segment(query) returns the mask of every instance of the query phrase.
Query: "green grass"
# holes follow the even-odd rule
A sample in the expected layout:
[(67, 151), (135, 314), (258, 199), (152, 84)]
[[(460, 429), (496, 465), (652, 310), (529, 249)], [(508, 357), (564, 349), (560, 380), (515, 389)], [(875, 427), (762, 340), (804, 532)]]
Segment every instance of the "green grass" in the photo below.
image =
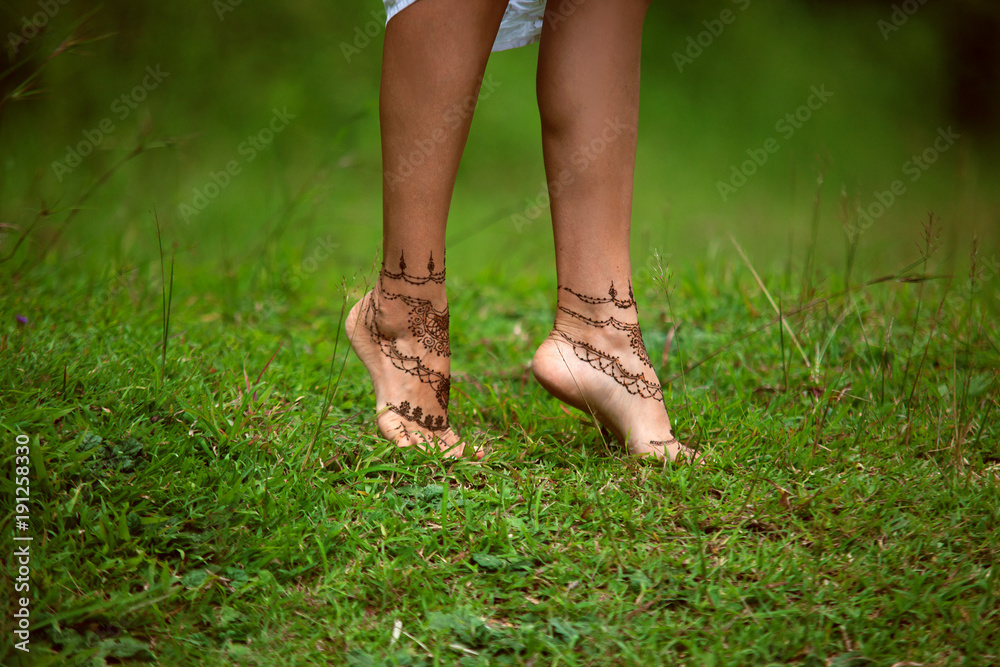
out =
[[(787, 316), (811, 367), (773, 324), (765, 296), (748, 271), (736, 263), (723, 273), (693, 267), (670, 275), (672, 313), (652, 280), (639, 285), (649, 348), (662, 349), (666, 320), (682, 323), (661, 376), (682, 375), (669, 386), (668, 401), (681, 434), (711, 455), (705, 470), (626, 459), (580, 416), (567, 414), (528, 377), (526, 362), (551, 320), (552, 279), (491, 275), (468, 279), (452, 295), (456, 368), (454, 421), (491, 452), (482, 464), (444, 461), (390, 448), (373, 437), (372, 403), (363, 368), (352, 358), (337, 383), (346, 348), (335, 349), (340, 297), (303, 295), (250, 327), (220, 313), (212, 295), (174, 303), (165, 373), (161, 377), (162, 299), (159, 267), (146, 267), (147, 280), (35, 284), (4, 296), (4, 313), (26, 315), (26, 327), (4, 318), (4, 440), (26, 433), (32, 438), (32, 664), (125, 662), (263, 664), (691, 664), (990, 664), (1000, 641), (995, 563), (1000, 544), (995, 320), (996, 276), (971, 293), (941, 282), (885, 281)], [(304, 458), (330, 389), (336, 392), (309, 461)], [(5, 447), (4, 470), (12, 470), (12, 451)], [(16, 658), (7, 642), (4, 663)], [(14, 531), (7, 513), (1, 530)]]
[[(518, 234), (510, 223), (543, 184), (528, 48), (499, 56), (489, 67), (503, 86), (480, 106), (454, 200), (448, 260), (453, 356), (452, 422), (490, 453), (479, 465), (396, 450), (376, 438), (368, 377), (339, 334), (342, 314), (370, 282), (378, 236), (377, 41), (348, 66), (337, 44), (370, 18), (360, 3), (331, 14), (324, 2), (277, 10), (243, 3), (221, 23), (212, 9), (110, 4), (91, 33), (115, 35), (44, 65), (41, 94), (3, 108), (0, 194), (0, 534), (19, 534), (15, 518), (16, 438), (30, 438), (31, 654), (13, 648), (15, 543), (7, 540), (0, 586), (0, 661), (6, 664), (478, 665), (990, 665), (1000, 660), (996, 561), (1000, 544), (1000, 360), (995, 168), (988, 151), (965, 139), (852, 245), (843, 240), (854, 200), (865, 206), (948, 121), (922, 100), (937, 53), (923, 12), (886, 47), (889, 63), (857, 55), (882, 46), (870, 9), (838, 15), (838, 31), (787, 4), (746, 14), (682, 77), (669, 56), (712, 12), (652, 8), (658, 38), (647, 40), (633, 254), (641, 321), (678, 435), (709, 455), (704, 469), (627, 459), (591, 422), (545, 395), (527, 365), (555, 315), (551, 237), (544, 214)], [(714, 184), (746, 150), (759, 145), (812, 84), (826, 80), (837, 95), (731, 202), (720, 202)], [(172, 74), (84, 165), (57, 182), (49, 165), (107, 113), (107, 101), (131, 87), (147, 62)], [(186, 224), (177, 212), (272, 114), (286, 105), (298, 117), (199, 215)], [(76, 18), (71, 2), (31, 48), (53, 47)], [(150, 25), (183, 26), (183, 50), (162, 30), (137, 30)], [(741, 69), (750, 62), (769, 72), (766, 82)], [(763, 39), (780, 28), (792, 41)]]

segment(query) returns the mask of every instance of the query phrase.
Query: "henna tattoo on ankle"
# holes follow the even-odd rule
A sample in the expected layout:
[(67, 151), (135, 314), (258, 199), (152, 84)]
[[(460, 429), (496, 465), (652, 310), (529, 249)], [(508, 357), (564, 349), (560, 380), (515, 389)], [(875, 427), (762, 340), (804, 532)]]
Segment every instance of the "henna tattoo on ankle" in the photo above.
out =
[(559, 289), (563, 290), (576, 297), (585, 303), (594, 305), (607, 304), (613, 304), (620, 309), (630, 309), (636, 305), (631, 283), (629, 280), (628, 289), (628, 298), (624, 299), (618, 299), (618, 293), (612, 281), (607, 297), (593, 297), (584, 295), (564, 286), (559, 286)]
[(450, 357), (449, 324), (449, 314), (447, 306), (442, 310), (434, 309), (429, 300), (390, 292), (382, 291), (381, 296), (388, 300), (400, 300), (411, 308), (408, 316), (410, 332), (416, 337), (427, 351), (442, 357)]
[[(572, 346), (577, 357), (613, 379), (631, 394), (663, 401), (662, 386), (656, 381), (648, 380), (643, 372), (632, 373), (627, 370), (619, 357), (600, 350), (589, 343), (575, 338), (559, 330), (555, 332)], [(612, 316), (602, 320), (592, 318), (560, 304), (559, 310), (576, 319), (594, 328), (611, 327), (628, 335), (630, 347), (642, 364), (649, 369), (653, 368), (644, 345), (639, 324), (624, 322)], [(627, 299), (619, 299), (617, 291), (612, 282), (607, 297), (595, 297), (582, 294), (564, 286), (558, 287), (585, 303), (595, 305), (612, 304), (619, 309), (634, 309), (636, 304), (630, 282)]]
[(643, 365), (653, 368), (644, 345), (640, 327), (638, 323), (629, 323), (623, 322), (611, 316), (604, 320), (596, 320), (583, 315), (563, 306), (559, 306), (559, 310), (596, 328), (603, 328), (609, 326), (628, 334), (630, 346)]
[(402, 251), (398, 265), (399, 271), (393, 272), (386, 268), (384, 262), (380, 276), (396, 280), (401, 280), (412, 285), (423, 285), (432, 282), (438, 284), (444, 284), (445, 280), (445, 269), (435, 272), (435, 263), (431, 252), (427, 266), (429, 275), (425, 277), (418, 277), (406, 272), (407, 265)]
[[(365, 314), (365, 324), (371, 335), (372, 340), (378, 345), (382, 353), (390, 360), (394, 367), (410, 375), (416, 376), (421, 383), (430, 385), (441, 408), (447, 412), (450, 392), (450, 376), (434, 370), (425, 365), (419, 356), (406, 355), (399, 350), (395, 340), (384, 335), (377, 324), (378, 308), (372, 296)], [(447, 417), (433, 417), (422, 414), (422, 409), (418, 406), (414, 411), (420, 410), (418, 417), (424, 420), (418, 423), (447, 424)], [(404, 416), (399, 408), (390, 405), (393, 411)]]
[(409, 307), (408, 320), (409, 330), (427, 352), (440, 357), (450, 357), (449, 324), (449, 314), (447, 306), (442, 310), (435, 309), (430, 300), (384, 290), (384, 281), (389, 280), (398, 280), (412, 286), (421, 286), (431, 283), (443, 285), (445, 281), (445, 268), (438, 271), (432, 253), (428, 257), (426, 276), (418, 276), (407, 272), (405, 254), (401, 251), (397, 271), (392, 271), (383, 264), (379, 277), (378, 298), (373, 292), (365, 313), (365, 324), (373, 340), (395, 368), (411, 376), (416, 376), (420, 383), (429, 385), (433, 389), (436, 401), (445, 414), (432, 414), (420, 406), (412, 406), (408, 400), (396, 405), (389, 402), (387, 409), (428, 431), (439, 432), (449, 429), (447, 414), (450, 391), (450, 376), (432, 369), (424, 364), (420, 356), (404, 354), (399, 348), (394, 337), (387, 336), (378, 326), (379, 307), (376, 302), (377, 298), (402, 302)]

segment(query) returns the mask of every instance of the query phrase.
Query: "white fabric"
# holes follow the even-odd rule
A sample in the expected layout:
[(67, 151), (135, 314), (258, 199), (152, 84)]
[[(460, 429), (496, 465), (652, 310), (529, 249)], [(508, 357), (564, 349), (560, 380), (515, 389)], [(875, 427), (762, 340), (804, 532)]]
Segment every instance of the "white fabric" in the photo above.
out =
[[(538, 41), (542, 26), (546, 0), (510, 0), (492, 50), (499, 51), (520, 47)], [(387, 23), (393, 16), (418, 0), (383, 0), (387, 14)]]

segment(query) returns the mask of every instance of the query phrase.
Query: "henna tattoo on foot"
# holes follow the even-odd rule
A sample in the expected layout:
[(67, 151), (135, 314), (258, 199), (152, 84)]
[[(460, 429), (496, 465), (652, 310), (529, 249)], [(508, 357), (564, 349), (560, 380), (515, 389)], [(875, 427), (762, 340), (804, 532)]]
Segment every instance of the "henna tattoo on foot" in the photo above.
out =
[[(433, 414), (420, 406), (412, 406), (409, 401), (403, 401), (398, 405), (387, 403), (387, 409), (430, 432), (441, 432), (449, 429), (447, 414), (450, 392), (450, 375), (436, 371), (425, 364), (421, 356), (404, 354), (399, 348), (396, 339), (385, 334), (378, 326), (379, 307), (374, 293), (365, 312), (365, 323), (373, 341), (395, 368), (417, 378), (420, 383), (429, 385), (443, 414)], [(385, 279), (398, 280), (413, 286), (421, 286), (430, 283), (443, 284), (445, 280), (445, 270), (435, 271), (436, 267), (432, 253), (427, 264), (428, 275), (421, 277), (408, 273), (405, 258), (401, 252), (397, 272), (393, 272), (384, 267), (380, 273), (378, 297), (391, 301), (400, 301), (409, 307), (408, 320), (409, 330), (427, 352), (439, 357), (450, 358), (449, 315), (447, 306), (442, 310), (435, 309), (430, 300), (388, 291), (383, 288)]]
[(662, 446), (665, 454), (668, 450), (668, 446), (673, 445), (678, 445), (678, 450), (673, 460), (688, 460), (697, 464), (702, 461), (701, 457), (696, 450), (682, 443), (674, 436), (667, 440), (658, 440), (650, 441), (649, 444), (655, 446)]
[(449, 314), (447, 306), (442, 310), (434, 309), (429, 300), (383, 291), (381, 296), (388, 300), (400, 300), (411, 308), (409, 315), (409, 330), (421, 343), (426, 350), (442, 357), (450, 357), (449, 322)]
[(628, 335), (631, 349), (645, 366), (653, 368), (649, 358), (642, 339), (641, 330), (638, 323), (629, 323), (620, 321), (612, 316), (604, 320), (596, 320), (583, 315), (563, 306), (559, 306), (559, 310), (596, 328), (602, 328), (610, 326), (620, 331), (624, 332)]
[(418, 406), (411, 408), (409, 401), (404, 401), (398, 406), (388, 403), (387, 408), (405, 419), (413, 422), (425, 429), (432, 432), (438, 432), (448, 430), (449, 426), (446, 417), (439, 415), (433, 416), (429, 414), (425, 416), (421, 407)]
[(447, 410), (449, 400), (450, 382), (450, 377), (434, 370), (424, 364), (419, 356), (406, 355), (398, 349), (396, 342), (383, 334), (378, 326), (377, 320), (378, 308), (372, 298), (366, 316), (366, 323), (371, 333), (372, 339), (380, 348), (382, 352), (392, 363), (394, 367), (408, 374), (417, 376), (420, 382), (431, 385), (434, 390), (436, 398), (441, 408)]
[(562, 332), (557, 332), (562, 338), (571, 344), (578, 358), (612, 378), (631, 394), (646, 398), (652, 398), (660, 401), (664, 400), (660, 383), (647, 380), (642, 373), (634, 374), (625, 369), (619, 357), (600, 351), (588, 343), (576, 339)]
[[(572, 346), (578, 358), (613, 379), (631, 394), (663, 401), (662, 386), (658, 382), (647, 380), (643, 372), (632, 373), (627, 370), (619, 357), (599, 350), (589, 343), (574, 338), (560, 331), (556, 332)], [(560, 304), (559, 310), (594, 328), (604, 328), (609, 326), (628, 335), (630, 347), (642, 364), (650, 369), (653, 368), (644, 345), (639, 325), (622, 321), (612, 316), (602, 320), (591, 318)], [(595, 305), (612, 304), (619, 309), (634, 309), (636, 304), (630, 282), (627, 299), (619, 299), (617, 291), (612, 282), (607, 297), (593, 297), (576, 292), (565, 286), (558, 287), (585, 303)]]

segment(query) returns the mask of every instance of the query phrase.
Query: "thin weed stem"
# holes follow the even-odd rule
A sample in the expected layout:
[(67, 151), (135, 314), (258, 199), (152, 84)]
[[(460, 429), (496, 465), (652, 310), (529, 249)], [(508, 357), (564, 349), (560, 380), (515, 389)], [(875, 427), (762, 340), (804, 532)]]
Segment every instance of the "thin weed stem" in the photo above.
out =
[(154, 209), (154, 217), (156, 228), (159, 253), (160, 258), (161, 280), (162, 320), (162, 340), (161, 361), (159, 382), (162, 383), (165, 377), (165, 370), (172, 304), (172, 299), (175, 259), (174, 253), (171, 254), (170, 278), (168, 283), (165, 276), (164, 259), (162, 240), (162, 232), (157, 214)]
[(328, 379), (324, 402), (317, 424), (306, 450), (301, 466), (300, 471), (304, 470), (309, 462), (311, 454), (331, 405), (339, 389), (348, 355), (346, 354), (336, 381), (331, 392), (330, 386), (337, 357), (348, 297), (346, 286), (346, 280), (342, 284), (342, 303), (336, 329), (337, 331), (334, 348), (328, 373)]

